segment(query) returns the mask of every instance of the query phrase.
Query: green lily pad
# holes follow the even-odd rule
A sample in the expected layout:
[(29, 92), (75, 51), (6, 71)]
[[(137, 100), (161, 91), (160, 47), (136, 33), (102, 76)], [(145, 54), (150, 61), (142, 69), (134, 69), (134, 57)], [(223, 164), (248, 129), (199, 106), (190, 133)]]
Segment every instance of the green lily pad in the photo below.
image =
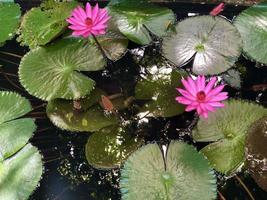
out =
[(82, 71), (95, 71), (103, 69), (105, 61), (100, 51), (95, 47), (86, 43), (86, 41), (72, 38), (66, 38), (68, 39), (63, 39), (47, 47), (39, 47), (29, 52), (22, 58), (19, 69), (19, 74), (20, 82), (29, 93), (34, 96), (47, 101), (57, 98), (70, 99), (78, 99), (87, 95), (94, 89), (95, 82), (91, 79), (79, 72)]
[(231, 100), (225, 103), (225, 108), (219, 110), (214, 113), (210, 113), (209, 118), (205, 119), (200, 118), (200, 119), (196, 127), (193, 131), (193, 137), (195, 141), (202, 142), (213, 142), (205, 147), (201, 150), (211, 163), (214, 168), (218, 171), (225, 174), (230, 174), (235, 172), (244, 163), (245, 157), (244, 153), (245, 149), (245, 140), (247, 131), (249, 126), (254, 122), (267, 114), (267, 110), (259, 105), (239, 100)]
[(267, 139), (266, 135), (267, 131), (267, 114), (265, 117), (253, 123), (253, 125), (249, 128), (248, 135), (246, 141), (246, 156), (247, 166), (249, 170), (250, 173), (255, 181), (263, 190), (267, 191), (267, 161), (266, 163), (267, 157)]
[(231, 69), (229, 70), (223, 74), (222, 73), (222, 77), (227, 84), (234, 88), (239, 89), (241, 88), (241, 75), (239, 71), (235, 69)]
[(243, 40), (243, 51), (245, 55), (254, 60), (261, 63), (267, 64), (267, 52), (263, 50), (267, 49), (267, 43), (265, 42), (267, 39), (267, 25), (266, 27), (267, 19), (267, 3), (261, 3), (256, 5), (255, 5), (245, 10), (235, 18), (234, 23), (235, 27), (236, 26), (240, 33)]
[(120, 167), (123, 162), (135, 151), (145, 142), (141, 139), (128, 133), (123, 127), (116, 126), (112, 126), (100, 130), (100, 131), (94, 133), (90, 136), (86, 145), (86, 157), (89, 164), (96, 168), (101, 169), (109, 169), (116, 168)]
[(163, 52), (166, 58), (168, 59), (178, 66), (184, 65), (192, 59), (193, 59), (193, 72), (197, 74), (210, 75), (222, 73), (232, 67), (237, 60), (241, 53), (242, 47), (242, 42), (241, 37), (237, 29), (228, 21), (221, 17), (205, 16), (189, 17), (176, 25), (176, 33), (169, 37), (166, 37), (163, 42)]
[(18, 40), (21, 44), (29, 46), (32, 49), (38, 46), (47, 44), (62, 33), (63, 33), (66, 28), (68, 24), (66, 20), (70, 15), (72, 10), (77, 6), (77, 1), (65, 2), (59, 2), (53, 1), (53, 5), (54, 6), (50, 5), (52, 1), (47, 1), (48, 3), (41, 4), (41, 7), (33, 8), (26, 13), (22, 19), (21, 26), (19, 31), (20, 35)]
[(126, 1), (122, 2), (119, 2), (109, 5), (109, 10), (111, 15), (116, 21), (118, 27), (122, 34), (123, 34), (129, 39), (139, 44), (148, 44), (153, 40), (149, 32), (151, 32), (156, 35), (160, 37), (167, 34), (166, 33), (168, 29), (175, 21), (175, 17), (174, 13), (170, 9), (153, 5), (153, 4), (140, 1)]
[(18, 94), (11, 92), (1, 92), (0, 94), (0, 168), (0, 199), (26, 200), (37, 186), (42, 174), (42, 163), (41, 156), (36, 148), (27, 143), (36, 128), (33, 119), (27, 118), (20, 118), (31, 110), (31, 106), (28, 100)]
[(48, 102), (46, 111), (49, 118), (52, 122), (54, 124), (58, 127), (65, 130), (74, 131), (80, 131), (93, 132), (98, 131), (103, 128), (117, 123), (117, 119), (113, 114), (107, 115), (102, 108), (98, 105), (93, 105), (93, 101), (90, 99), (94, 97), (95, 91), (90, 96), (82, 100), (81, 101), (81, 109), (76, 111), (73, 107), (73, 101), (66, 100), (60, 99), (56, 99)]
[(12, 2), (2, 2), (1, 0), (0, 5), (0, 25), (1, 23), (0, 30), (0, 44), (6, 42), (4, 41), (12, 39), (19, 25), (19, 22), (21, 14), (20, 7), (19, 5)]
[(184, 106), (176, 102), (175, 97), (177, 96), (177, 92), (176, 87), (180, 87), (182, 86), (181, 82), (182, 74), (175, 70), (162, 70), (164, 71), (149, 75), (146, 79), (141, 79), (137, 84), (135, 90), (135, 95), (136, 99), (143, 100), (150, 100), (145, 104), (141, 110), (142, 113), (148, 111), (151, 113), (147, 116), (164, 117), (171, 117), (180, 114), (184, 112)]
[(129, 157), (121, 171), (121, 175), (120, 186), (123, 200), (148, 199), (162, 199), (175, 200), (180, 199), (185, 200), (209, 200), (216, 199), (216, 178), (208, 162), (202, 154), (198, 152), (191, 146), (185, 143), (172, 141), (169, 146), (167, 152), (163, 155), (161, 150), (157, 144), (149, 144), (141, 148)]

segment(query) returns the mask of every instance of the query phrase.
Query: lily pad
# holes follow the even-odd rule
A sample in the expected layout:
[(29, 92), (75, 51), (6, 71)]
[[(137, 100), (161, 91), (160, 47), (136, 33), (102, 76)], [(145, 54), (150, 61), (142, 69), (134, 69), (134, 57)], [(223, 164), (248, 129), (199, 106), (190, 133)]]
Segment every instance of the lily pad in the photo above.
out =
[(223, 74), (222, 73), (222, 78), (224, 79), (227, 84), (234, 88), (239, 89), (241, 88), (241, 76), (239, 71), (235, 69), (231, 69), (229, 70)]
[(123, 127), (116, 126), (112, 126), (100, 130), (99, 132), (95, 132), (90, 136), (86, 145), (86, 157), (89, 164), (96, 168), (101, 169), (109, 169), (116, 168), (120, 167), (123, 162), (135, 151), (145, 142), (141, 139), (128, 133)]
[(267, 161), (266, 163), (267, 157), (267, 139), (266, 135), (267, 131), (267, 114), (265, 117), (253, 123), (248, 132), (248, 134), (246, 142), (246, 156), (247, 166), (249, 170), (250, 173), (256, 182), (263, 190), (267, 191)]
[(20, 6), (17, 4), (10, 2), (2, 2), (1, 0), (0, 5), (0, 25), (1, 23), (0, 30), (0, 44), (5, 42), (7, 40), (12, 39), (19, 25), (20, 16), (21, 16)]
[(243, 51), (245, 55), (254, 60), (261, 63), (267, 64), (267, 52), (263, 50), (267, 49), (267, 42), (266, 44), (267, 36), (267, 25), (266, 27), (267, 19), (267, 3), (261, 3), (256, 5), (255, 5), (245, 10), (235, 18), (234, 23), (235, 27), (236, 26), (240, 33), (243, 40)]
[(63, 39), (47, 47), (39, 47), (29, 52), (22, 58), (19, 69), (19, 74), (20, 82), (29, 93), (34, 96), (47, 101), (57, 98), (70, 99), (78, 99), (87, 95), (94, 89), (95, 82), (91, 79), (79, 72), (84, 71), (95, 71), (103, 69), (105, 61), (100, 51), (95, 47), (85, 43), (87, 41), (70, 38)]
[(33, 119), (27, 118), (20, 118), (31, 110), (31, 107), (29, 101), (17, 94), (12, 92), (0, 92), (0, 144), (1, 142), (0, 151), (0, 199), (26, 200), (37, 186), (42, 174), (42, 163), (41, 156), (36, 148), (27, 143), (36, 128)]
[(197, 199), (200, 200), (209, 200), (216, 199), (216, 178), (208, 162), (202, 154), (198, 152), (191, 146), (185, 143), (172, 141), (169, 146), (166, 154), (163, 155), (161, 150), (157, 144), (149, 144), (141, 148), (129, 157), (121, 171), (121, 176), (120, 185), (123, 200), (148, 199), (162, 199), (175, 200), (179, 199), (186, 200), (184, 199), (193, 200)]
[(197, 74), (208, 75), (218, 74), (226, 71), (234, 65), (241, 53), (242, 47), (242, 41), (238, 30), (228, 21), (221, 17), (205, 16), (189, 17), (176, 25), (176, 33), (169, 37), (166, 37), (163, 42), (163, 52), (166, 58), (168, 59), (178, 66), (184, 65), (193, 59), (193, 72)]
[(160, 117), (171, 117), (180, 114), (184, 112), (184, 106), (176, 102), (175, 98), (177, 95), (176, 87), (181, 87), (181, 82), (182, 74), (175, 70), (166, 70), (168, 71), (157, 72), (159, 73), (149, 75), (146, 79), (141, 79), (137, 84), (135, 90), (135, 95), (136, 99), (143, 100), (149, 100), (143, 107), (141, 110), (143, 112), (149, 111), (151, 116)]
[[(70, 15), (72, 10), (77, 6), (77, 1), (66, 2), (46, 1), (49, 3), (43, 3), (39, 8), (33, 8), (26, 13), (23, 18), (21, 24), (20, 31), (20, 35), (18, 39), (22, 44), (30, 47), (31, 49), (41, 45), (45, 45), (47, 44), (62, 33), (63, 33), (66, 28), (68, 24), (66, 20)], [(53, 6), (50, 6), (51, 2), (53, 2)]]
[(213, 142), (205, 147), (201, 150), (211, 163), (214, 168), (218, 171), (225, 174), (230, 174), (235, 172), (244, 163), (245, 157), (244, 153), (245, 149), (245, 140), (247, 131), (250, 125), (254, 122), (267, 114), (267, 109), (263, 108), (262, 106), (244, 101), (238, 100), (231, 100), (225, 103), (225, 108), (219, 110), (214, 113), (210, 114), (208, 119), (200, 119), (196, 127), (193, 131), (193, 137), (195, 141), (202, 142)]
[(76, 111), (73, 107), (73, 101), (66, 100), (60, 99), (56, 99), (48, 102), (46, 111), (49, 118), (52, 122), (54, 124), (58, 127), (65, 130), (74, 131), (80, 131), (93, 132), (98, 131), (103, 128), (117, 123), (116, 117), (112, 114), (107, 115), (102, 108), (98, 105), (94, 104), (91, 98), (94, 98), (95, 91), (90, 96), (82, 100), (81, 101), (81, 109)]
[(169, 28), (175, 21), (175, 17), (174, 13), (170, 9), (153, 5), (153, 4), (140, 1), (124, 1), (115, 3), (109, 5), (109, 10), (111, 15), (116, 21), (118, 27), (122, 34), (123, 34), (130, 40), (139, 44), (146, 44), (150, 43), (153, 39), (151, 36), (150, 32), (154, 34), (159, 37), (165, 35)]

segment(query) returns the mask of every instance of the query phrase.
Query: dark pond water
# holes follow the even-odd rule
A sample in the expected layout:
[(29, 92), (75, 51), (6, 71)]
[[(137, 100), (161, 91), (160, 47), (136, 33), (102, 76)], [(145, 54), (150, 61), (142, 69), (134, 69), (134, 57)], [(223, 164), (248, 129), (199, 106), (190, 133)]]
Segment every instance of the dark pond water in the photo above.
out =
[[(30, 199), (35, 200), (120, 200), (119, 186), (118, 182), (119, 178), (119, 170), (100, 171), (94, 169), (87, 164), (84, 153), (84, 148), (90, 134), (86, 133), (75, 133), (62, 131), (53, 126), (46, 116), (45, 111), (45, 103), (27, 94), (27, 93), (18, 82), (17, 73), (20, 58), (0, 53), (0, 65), (5, 66), (1, 69), (0, 78), (0, 88), (4, 90), (9, 90), (16, 91), (29, 99), (35, 109), (29, 116), (35, 117), (38, 128), (31, 142), (41, 150), (45, 164), (45, 172), (38, 188), (36, 190)], [(118, 62), (112, 66), (108, 66), (103, 77), (103, 72), (91, 73), (90, 76), (94, 78), (100, 88), (103, 88), (111, 93), (116, 93), (122, 88), (128, 95), (132, 95), (136, 81), (139, 77), (139, 68), (138, 64), (134, 62), (133, 56), (130, 51)], [(150, 119), (143, 125), (142, 130), (145, 134), (146, 142), (157, 141), (160, 143), (166, 143), (172, 139), (180, 139), (185, 140), (190, 143), (188, 135), (181, 134), (183, 129), (187, 127), (193, 119), (191, 112), (180, 116), (166, 119), (162, 118), (154, 119)], [(236, 90), (229, 87), (227, 89), (231, 96), (256, 101), (267, 107), (267, 93), (262, 91), (255, 91), (255, 85), (267, 84), (267, 68), (260, 66), (241, 57), (238, 64), (246, 67), (247, 73), (243, 76), (242, 83), (243, 86), (241, 91)], [(245, 190), (236, 178), (227, 179), (226, 182), (223, 177), (219, 181), (218, 191), (228, 200), (242, 200), (251, 199)], [(195, 4), (185, 3), (160, 3), (170, 8), (177, 14), (177, 20), (187, 17), (189, 13), (193, 13), (208, 14), (214, 5)], [(267, 200), (267, 193), (260, 189), (250, 177), (245, 173), (237, 175), (243, 181), (256, 200)], [(149, 65), (157, 61), (158, 56), (158, 47), (159, 43), (155, 42), (145, 48), (143, 62)], [(14, 40), (7, 43), (4, 47), (0, 48), (1, 53), (3, 51), (21, 55), (25, 54), (29, 49), (20, 47)], [(222, 14), (229, 19), (231, 19), (246, 7), (240, 6), (227, 6), (225, 10)], [(38, 1), (18, 1), (24, 10), (29, 9), (30, 7), (38, 5)], [(133, 44), (130, 44), (129, 49), (141, 48)]]

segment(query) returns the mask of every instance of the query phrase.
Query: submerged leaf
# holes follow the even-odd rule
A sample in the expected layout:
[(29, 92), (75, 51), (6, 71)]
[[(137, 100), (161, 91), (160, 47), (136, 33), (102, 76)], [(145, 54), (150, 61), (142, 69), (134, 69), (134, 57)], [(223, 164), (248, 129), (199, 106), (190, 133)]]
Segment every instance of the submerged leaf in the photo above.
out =
[(100, 51), (96, 47), (87, 44), (84, 40), (73, 39), (67, 38), (69, 39), (63, 39), (54, 44), (47, 47), (39, 47), (26, 54), (21, 61), (19, 69), (19, 77), (21, 83), (30, 94), (44, 100), (48, 101), (56, 98), (71, 99), (78, 99), (90, 93), (94, 88), (95, 82), (91, 79), (79, 72), (82, 71), (95, 71), (103, 69), (105, 61)]
[(179, 72), (174, 70), (172, 71), (165, 71), (152, 75), (150, 75), (145, 79), (140, 80), (137, 84), (135, 90), (135, 97), (140, 100), (150, 100), (143, 106), (142, 110), (143, 112), (148, 111), (150, 112), (152, 116), (161, 117), (171, 117), (180, 114), (184, 112), (184, 106), (176, 102), (175, 97), (177, 96), (177, 92), (175, 88), (181, 86), (181, 82), (182, 74)]
[(4, 2), (0, 1), (0, 44), (5, 42), (5, 41), (13, 38), (15, 32), (19, 25), (20, 16), (21, 14), (20, 7), (19, 5), (12, 2)]
[(247, 166), (251, 175), (259, 186), (266, 191), (267, 191), (267, 147), (267, 136), (266, 138), (267, 130), (267, 114), (265, 117), (257, 121), (250, 127), (246, 141), (246, 156)]
[(167, 157), (164, 157), (158, 145), (156, 144), (149, 144), (141, 148), (130, 156), (126, 162), (121, 172), (121, 178), (120, 182), (122, 197), (123, 200), (150, 199), (162, 199), (175, 200), (179, 199), (186, 200), (209, 200), (216, 199), (216, 179), (207, 161), (203, 155), (195, 150), (193, 147), (185, 143), (172, 141), (170, 144), (166, 153)]
[(86, 157), (89, 164), (96, 168), (103, 169), (108, 169), (120, 167), (120, 166), (129, 156), (132, 153), (136, 150), (143, 144), (143, 140), (132, 135), (125, 130), (125, 128), (117, 126), (113, 126), (102, 129), (98, 132), (92, 133), (94, 134), (90, 136), (86, 145)]
[(140, 1), (124, 1), (115, 3), (109, 5), (109, 10), (111, 15), (116, 21), (118, 27), (122, 34), (123, 34), (129, 39), (139, 44), (149, 44), (152, 40), (150, 32), (154, 34), (159, 37), (165, 35), (169, 27), (174, 23), (175, 19), (175, 15), (170, 9), (161, 7), (148, 3)]
[[(26, 13), (23, 18), (21, 24), (20, 31), (20, 35), (18, 39), (23, 45), (28, 45), (31, 49), (41, 45), (45, 45), (51, 41), (60, 34), (64, 31), (68, 24), (65, 19), (70, 15), (72, 10), (76, 7), (77, 3), (76, 1), (68, 2), (57, 2), (53, 1), (53, 5), (46, 5), (46, 2), (41, 6), (43, 7), (33, 8)], [(52, 1), (46, 1), (51, 3)]]
[(267, 3), (261, 3), (253, 6), (245, 10), (235, 18), (234, 23), (235, 27), (236, 26), (240, 33), (243, 40), (243, 50), (245, 54), (245, 55), (254, 60), (261, 63), (267, 64), (267, 52), (264, 50), (267, 49), (267, 42), (266, 44), (267, 36)]
[(176, 34), (165, 38), (163, 42), (163, 52), (165, 57), (180, 67), (185, 64), (193, 58), (193, 72), (200, 75), (210, 75), (222, 73), (234, 65), (241, 53), (241, 44), (242, 44), (240, 35), (237, 29), (228, 21), (221, 17), (205, 16), (189, 17), (176, 25)]
[(256, 104), (245, 102), (247, 101), (235, 100), (230, 100), (225, 103), (225, 108), (219, 110), (214, 113), (210, 114), (208, 119), (200, 119), (196, 127), (193, 131), (193, 137), (195, 141), (202, 142), (215, 142), (208, 145), (201, 150), (204, 154), (209, 160), (214, 168), (218, 171), (222, 173), (227, 174), (234, 173), (243, 163), (245, 158), (244, 155), (244, 146), (246, 135), (247, 130), (250, 125), (254, 122), (267, 114), (267, 109), (264, 108)]

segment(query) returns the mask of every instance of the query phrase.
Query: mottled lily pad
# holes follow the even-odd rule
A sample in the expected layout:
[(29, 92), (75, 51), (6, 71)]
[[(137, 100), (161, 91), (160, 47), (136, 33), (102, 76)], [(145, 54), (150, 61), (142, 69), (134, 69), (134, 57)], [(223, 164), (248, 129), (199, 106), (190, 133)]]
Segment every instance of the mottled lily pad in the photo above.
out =
[(89, 164), (96, 168), (101, 169), (108, 169), (120, 167), (121, 164), (135, 151), (143, 144), (143, 140), (132, 135), (125, 130), (125, 128), (117, 126), (113, 126), (102, 129), (98, 132), (92, 133), (94, 134), (90, 136), (86, 145), (86, 157)]
[(26, 200), (37, 186), (42, 174), (42, 163), (41, 156), (36, 148), (27, 143), (36, 128), (33, 119), (27, 118), (20, 118), (31, 110), (31, 106), (28, 100), (13, 92), (0, 92), (0, 164), (0, 199), (13, 200)]
[(254, 60), (261, 63), (267, 64), (267, 52), (264, 50), (267, 49), (267, 42), (266, 44), (267, 38), (267, 3), (265, 2), (266, 3), (261, 3), (253, 6), (247, 9), (237, 16), (234, 21), (234, 25), (236, 26), (240, 33), (243, 41), (243, 51), (245, 55)]
[(238, 70), (234, 69), (231, 69), (229, 70), (223, 74), (222, 73), (222, 77), (227, 84), (234, 88), (239, 89), (241, 88), (241, 82), (242, 84), (240, 72)]
[(214, 168), (218, 171), (225, 174), (230, 174), (235, 172), (244, 163), (245, 157), (244, 153), (245, 149), (245, 140), (247, 131), (250, 125), (254, 122), (267, 114), (267, 110), (259, 105), (239, 100), (230, 100), (227, 102), (225, 102), (225, 108), (219, 110), (214, 113), (210, 114), (208, 119), (200, 119), (196, 127), (193, 131), (193, 137), (195, 141), (202, 142), (213, 142), (205, 147), (201, 150), (208, 159)]
[[(21, 24), (20, 31), (20, 35), (18, 39), (22, 44), (31, 47), (29, 48), (34, 48), (41, 45), (45, 45), (51, 41), (65, 30), (68, 24), (66, 20), (70, 15), (72, 10), (78, 5), (76, 1), (69, 2), (47, 1), (49, 3), (44, 3), (41, 7), (33, 8), (26, 13), (23, 18)], [(50, 3), (53, 2), (53, 5)]]
[(246, 156), (247, 166), (251, 175), (259, 186), (266, 191), (267, 191), (267, 141), (267, 114), (265, 117), (255, 122), (250, 128), (248, 132), (248, 134), (246, 142)]
[(173, 70), (166, 70), (157, 73), (149, 75), (148, 77), (139, 81), (136, 86), (135, 91), (135, 97), (140, 100), (149, 100), (143, 107), (141, 111), (144, 112), (149, 111), (151, 116), (160, 117), (171, 117), (180, 114), (184, 112), (184, 106), (176, 102), (175, 97), (177, 96), (177, 92), (176, 87), (181, 87), (181, 81), (182, 75), (180, 72)]
[(129, 157), (121, 171), (121, 175), (120, 186), (123, 200), (150, 199), (163, 199), (174, 200), (181, 199), (196, 200), (194, 199), (203, 200), (211, 200), (216, 199), (216, 178), (205, 157), (191, 146), (185, 143), (172, 141), (168, 148), (167, 152), (163, 155), (161, 150), (157, 144), (149, 144), (141, 148)]
[(169, 37), (166, 37), (163, 42), (163, 52), (166, 58), (173, 62), (178, 66), (184, 65), (192, 59), (193, 59), (193, 72), (197, 74), (208, 75), (218, 74), (226, 71), (234, 65), (241, 53), (242, 47), (242, 41), (238, 30), (228, 21), (221, 17), (205, 16), (189, 17), (176, 25), (176, 33)]
[[(46, 111), (49, 118), (52, 122), (54, 124), (58, 127), (65, 130), (74, 131), (79, 131), (94, 132), (99, 130), (103, 128), (117, 123), (116, 117), (112, 114), (105, 114), (104, 110), (100, 106), (95, 103), (98, 98), (95, 98), (97, 92), (93, 92), (90, 96), (82, 100), (81, 101), (81, 109), (76, 111), (73, 107), (73, 101), (66, 100), (60, 99), (56, 99), (48, 102), (47, 109)], [(100, 96), (99, 97), (100, 100)]]
[(72, 38), (63, 39), (47, 47), (39, 47), (29, 52), (22, 58), (19, 69), (19, 74), (20, 82), (29, 93), (34, 96), (47, 101), (57, 98), (70, 99), (78, 99), (87, 95), (94, 89), (95, 82), (92, 79), (79, 72), (84, 71), (95, 71), (103, 69), (105, 61), (100, 51), (95, 47), (86, 43), (86, 41)]
[(0, 1), (0, 44), (5, 42), (5, 41), (13, 38), (15, 32), (19, 25), (19, 22), (21, 14), (20, 7), (19, 5), (12, 2), (4, 2)]
[(147, 3), (143, 1), (123, 1), (115, 3), (109, 5), (109, 10), (111, 15), (116, 21), (118, 27), (122, 34), (123, 34), (129, 39), (139, 44), (146, 44), (150, 43), (153, 39), (151, 36), (150, 32), (160, 37), (166, 34), (169, 27), (174, 23), (175, 19), (175, 15), (170, 9), (162, 7), (157, 6), (150, 3)]

